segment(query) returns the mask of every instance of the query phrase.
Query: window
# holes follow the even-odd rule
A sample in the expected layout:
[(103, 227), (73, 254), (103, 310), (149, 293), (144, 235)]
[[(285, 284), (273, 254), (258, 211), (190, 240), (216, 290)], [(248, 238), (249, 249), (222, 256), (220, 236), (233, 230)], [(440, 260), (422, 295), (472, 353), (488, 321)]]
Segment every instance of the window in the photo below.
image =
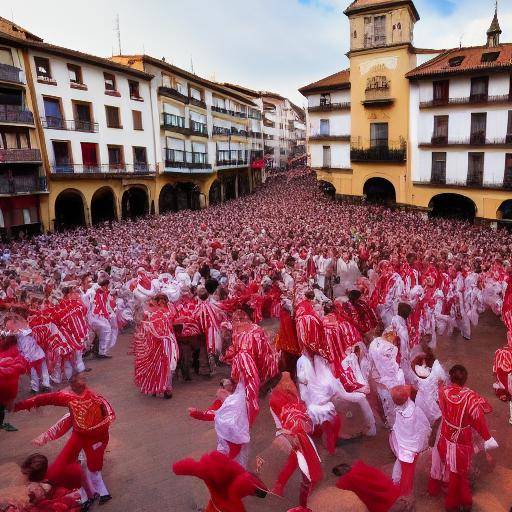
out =
[(117, 90), (116, 87), (116, 83), (115, 76), (112, 74), (108, 73), (104, 73), (104, 77), (105, 89), (107, 91), (115, 92)]
[(471, 127), (470, 144), (475, 144), (479, 145), (481, 144), (485, 144), (486, 138), (486, 127), (487, 113), (472, 113), (471, 116)]
[(431, 182), (437, 184), (446, 184), (446, 152), (433, 152), (432, 157)]
[(13, 61), (12, 52), (10, 48), (1, 48), (0, 46), (0, 64), (3, 64), (13, 66)]
[(107, 127), (112, 128), (122, 128), (120, 118), (120, 110), (118, 107), (110, 106), (105, 106), (107, 125)]
[(83, 85), (82, 71), (80, 66), (75, 65), (71, 64), (67, 64), (70, 83), (73, 84)]
[[(320, 122), (320, 135), (330, 135), (330, 124), (329, 119), (321, 119)], [(282, 129), (282, 124), (281, 127)]]
[(72, 172), (73, 168), (72, 163), (70, 147), (70, 141), (52, 141), (53, 150), (55, 162), (55, 172)]
[(60, 129), (64, 129), (64, 122), (62, 114), (61, 107), (60, 99), (54, 98), (43, 97), (43, 101), (45, 114), (45, 125), (47, 128)]
[(331, 104), (331, 97), (330, 93), (322, 93), (320, 99), (320, 106), (327, 106)]
[(51, 72), (49, 60), (46, 58), (38, 57), (34, 57), (34, 63), (35, 63), (37, 79), (45, 81), (52, 81), (52, 77)]
[(370, 131), (371, 139), (370, 144), (372, 148), (377, 147), (388, 147), (388, 123), (371, 123), (370, 127)]
[(23, 208), (22, 211), (24, 224), (30, 224), (31, 222), (31, 220), (30, 209), (27, 208)]
[(136, 171), (146, 171), (148, 166), (147, 165), (147, 153), (145, 147), (133, 147), (133, 151), (134, 169)]
[(364, 18), (364, 47), (381, 46), (386, 44), (386, 17), (387, 16), (383, 15), (373, 17), (369, 16)]
[(481, 187), (483, 184), (484, 158), (484, 153), (468, 153), (468, 165), (467, 186), (477, 186)]
[(130, 94), (130, 98), (138, 100), (142, 99), (140, 95), (139, 87), (139, 83), (138, 81), (128, 80)]
[(491, 52), (483, 53), (481, 58), (481, 62), (484, 63), (491, 62), (495, 62), (498, 58), (500, 54), (499, 50), (498, 52)]
[(112, 169), (117, 169), (121, 168), (124, 164), (123, 151), (123, 146), (114, 146), (110, 145), (106, 148), (108, 148), (109, 168)]
[(331, 147), (329, 146), (323, 146), (323, 161), (322, 166), (325, 168), (330, 168), (331, 166)]
[(508, 121), (507, 126), (506, 143), (512, 143), (512, 111), (508, 111)]
[(190, 97), (196, 100), (201, 101), (202, 97), (201, 95), (201, 91), (192, 87), (190, 87), (189, 91)]
[(505, 155), (505, 170), (504, 174), (503, 187), (508, 189), (512, 189), (512, 153), (510, 153)]
[(464, 56), (458, 56), (456, 57), (450, 58), (448, 62), (449, 67), (460, 67), (465, 58)]
[(449, 99), (449, 80), (444, 80), (440, 81), (433, 81), (433, 99), (434, 103), (441, 104), (448, 103)]
[(91, 112), (91, 103), (73, 102), (74, 113), (75, 127), (76, 131), (85, 131), (90, 132), (95, 131), (94, 125)]
[(15, 131), (11, 131), (12, 129), (7, 128), (9, 131), (0, 131), (0, 148), (7, 149), (19, 149), (30, 148), (30, 140), (28, 130), (24, 129), (19, 130)]
[(444, 115), (442, 116), (434, 116), (434, 130), (432, 138), (432, 144), (446, 144), (448, 141), (448, 129), (449, 115)]
[(89, 143), (81, 142), (82, 159), (84, 172), (96, 172), (99, 170), (97, 145), (93, 143)]
[(489, 77), (477, 77), (471, 79), (471, 84), (470, 101), (475, 102), (487, 101), (488, 95), (488, 87)]
[(143, 130), (142, 119), (142, 111), (132, 110), (133, 125), (133, 129), (136, 130)]

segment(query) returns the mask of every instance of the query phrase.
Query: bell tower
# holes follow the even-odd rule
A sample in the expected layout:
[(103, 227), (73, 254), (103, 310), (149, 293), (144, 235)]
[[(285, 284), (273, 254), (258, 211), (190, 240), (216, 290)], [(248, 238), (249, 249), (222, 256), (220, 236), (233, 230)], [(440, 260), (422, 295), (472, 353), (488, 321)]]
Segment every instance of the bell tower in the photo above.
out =
[(497, 15), (498, 8), (498, 4), (497, 0), (496, 1), (494, 17), (491, 23), (490, 27), (487, 31), (487, 42), (486, 46), (490, 48), (499, 46), (500, 42), (500, 36), (502, 33), (498, 19), (498, 13)]

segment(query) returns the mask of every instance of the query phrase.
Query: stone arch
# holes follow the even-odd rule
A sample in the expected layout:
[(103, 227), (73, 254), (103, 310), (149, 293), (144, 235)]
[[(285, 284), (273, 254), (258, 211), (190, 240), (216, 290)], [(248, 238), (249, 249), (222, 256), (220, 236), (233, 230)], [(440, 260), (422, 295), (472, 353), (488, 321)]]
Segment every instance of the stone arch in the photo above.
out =
[(122, 200), (122, 219), (133, 219), (147, 215), (149, 212), (149, 195), (146, 187), (136, 186), (131, 186), (123, 193)]
[(431, 217), (455, 218), (474, 222), (477, 211), (477, 207), (473, 200), (466, 196), (460, 194), (450, 193), (442, 193), (432, 197), (429, 203), (429, 211)]
[(512, 223), (512, 199), (508, 200), (506, 200), (502, 202), (496, 213), (497, 220), (498, 219), (502, 221), (511, 221)]
[(324, 193), (325, 195), (331, 199), (335, 199), (336, 194), (336, 190), (335, 186), (331, 183), (327, 181), (321, 180), (318, 181), (320, 191)]
[(167, 184), (162, 187), (159, 196), (159, 213), (175, 212), (178, 211), (177, 204), (177, 200), (175, 187), (171, 184)]
[(91, 221), (93, 225), (104, 222), (117, 220), (116, 196), (112, 188), (108, 186), (104, 186), (95, 191), (91, 199)]
[(366, 197), (367, 202), (377, 204), (396, 204), (396, 189), (392, 182), (385, 178), (379, 177), (371, 177), (364, 184), (363, 193)]
[(212, 183), (210, 187), (208, 197), (209, 201), (209, 205), (214, 205), (218, 204), (222, 202), (222, 199), (221, 184), (219, 179), (215, 179)]
[(245, 196), (249, 194), (250, 192), (250, 181), (249, 174), (247, 173), (243, 173), (238, 176), (239, 181), (238, 188), (238, 193), (239, 197)]
[(86, 225), (86, 202), (82, 193), (75, 189), (70, 188), (64, 190), (56, 197), (54, 206), (55, 216), (54, 226), (56, 230), (63, 230)]
[(224, 191), (224, 200), (226, 201), (238, 198), (237, 197), (237, 193), (236, 178), (235, 174), (231, 176), (227, 176), (223, 179)]

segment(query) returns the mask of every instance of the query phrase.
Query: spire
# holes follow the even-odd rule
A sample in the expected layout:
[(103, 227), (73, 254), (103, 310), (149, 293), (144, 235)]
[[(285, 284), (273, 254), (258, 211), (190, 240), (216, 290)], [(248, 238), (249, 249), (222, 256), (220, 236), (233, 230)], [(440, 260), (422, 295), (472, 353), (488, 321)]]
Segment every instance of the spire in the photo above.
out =
[(500, 43), (500, 36), (502, 32), (498, 19), (498, 0), (496, 0), (494, 17), (491, 23), (490, 27), (487, 32), (487, 47), (497, 47)]

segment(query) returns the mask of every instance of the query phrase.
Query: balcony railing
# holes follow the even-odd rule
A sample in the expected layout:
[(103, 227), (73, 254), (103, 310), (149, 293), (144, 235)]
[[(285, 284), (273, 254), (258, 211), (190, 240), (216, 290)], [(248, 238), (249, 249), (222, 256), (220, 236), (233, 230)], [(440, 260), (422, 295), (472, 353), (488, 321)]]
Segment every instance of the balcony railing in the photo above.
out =
[(379, 141), (370, 142), (369, 147), (365, 147), (358, 144), (353, 144), (351, 147), (351, 160), (358, 162), (406, 162), (406, 146), (405, 142), (400, 142), (396, 143), (390, 142), (386, 143)]
[(97, 123), (89, 121), (83, 120), (65, 120), (58, 117), (48, 116), (41, 119), (42, 127), (48, 129), (52, 129), (74, 131), (84, 132), (97, 133), (99, 128)]
[(242, 118), (247, 118), (247, 113), (239, 111), (236, 111), (213, 105), (212, 104), (211, 109), (214, 113), (215, 112), (228, 115), (235, 117)]
[(12, 105), (0, 105), (0, 123), (26, 124), (30, 125), (34, 125), (34, 120), (33, 113), (29, 110), (24, 107)]
[(252, 119), (259, 120), (263, 119), (262, 118), (262, 116), (261, 112), (249, 112), (248, 117)]
[(416, 186), (440, 186), (448, 188), (472, 188), (494, 190), (512, 190), (512, 180), (507, 180), (505, 177), (502, 182), (496, 183), (491, 183), (478, 179), (474, 181), (469, 180), (463, 181), (439, 181), (432, 176), (430, 179), (414, 180), (413, 183)]
[(207, 105), (206, 104), (203, 100), (194, 98), (193, 97), (189, 97), (189, 103), (192, 105), (205, 109), (207, 109)]
[(212, 166), (207, 161), (207, 153), (191, 152), (180, 150), (169, 149), (165, 148), (165, 168), (178, 169), (203, 170), (210, 170)]
[(190, 130), (192, 134), (197, 135), (204, 136), (208, 137), (208, 133), (207, 124), (191, 120), (190, 121)]
[(213, 135), (229, 136), (231, 133), (231, 132), (230, 128), (215, 126), (213, 126)]
[(0, 194), (4, 195), (25, 194), (30, 193), (47, 192), (47, 184), (46, 177), (40, 177), (34, 175), (30, 176), (14, 176), (10, 177), (4, 176), (0, 176)]
[(324, 103), (317, 106), (313, 106), (308, 108), (308, 112), (327, 112), (331, 111), (350, 110), (351, 106), (351, 102), (342, 102), (340, 103)]
[(431, 182), (434, 184), (446, 184), (446, 162), (434, 162), (432, 166), (431, 177)]
[(16, 67), (10, 65), (4, 64), (0, 64), (0, 81), (16, 83), (20, 84), (24, 83), (23, 78), (23, 74), (22, 70)]
[(249, 133), (250, 137), (255, 138), (261, 139), (263, 136), (264, 135), (260, 132), (256, 132), (251, 130)]
[(378, 88), (367, 89), (365, 92), (365, 98), (362, 103), (366, 106), (375, 105), (383, 105), (393, 103), (395, 100), (391, 96), (389, 87), (382, 87)]
[(54, 164), (51, 168), (51, 173), (59, 175), (62, 174), (85, 175), (92, 174), (110, 174), (115, 175), (119, 174), (126, 175), (148, 175), (155, 174), (155, 169), (154, 165), (142, 162), (130, 164), (122, 164), (118, 163), (114, 164), (100, 164), (92, 165), (76, 164), (63, 162)]
[(22, 148), (24, 149), (0, 149), (0, 163), (37, 163), (41, 162), (41, 154), (39, 149)]
[(310, 135), (310, 140), (315, 141), (324, 141), (322, 140), (329, 141), (329, 140), (336, 141), (350, 141), (350, 135), (348, 134), (341, 135), (341, 134), (319, 133), (314, 133)]
[(506, 137), (489, 139), (484, 136), (486, 135), (480, 132), (471, 135), (468, 137), (455, 139), (451, 139), (446, 136), (433, 134), (429, 141), (420, 142), (419, 147), (438, 147), (461, 146), (467, 146), (480, 147), (485, 146), (504, 147), (508, 147), (512, 146), (512, 135), (507, 135)]
[(161, 122), (162, 127), (167, 130), (174, 131), (185, 134), (187, 134), (190, 132), (189, 128), (186, 128), (185, 123), (185, 117), (172, 114), (168, 113), (162, 113)]
[(248, 151), (244, 150), (217, 150), (217, 156), (216, 160), (218, 166), (241, 166), (248, 165)]
[(231, 129), (230, 131), (232, 136), (235, 136), (247, 138), (249, 134), (246, 130), (235, 128), (237, 127), (231, 127)]
[(500, 95), (493, 95), (479, 94), (466, 97), (454, 98), (440, 98), (427, 101), (420, 101), (420, 109), (448, 106), (482, 104), (495, 104), (512, 103), (512, 94)]
[(158, 89), (158, 94), (174, 99), (176, 99), (181, 102), (188, 104), (189, 102), (189, 97), (186, 95), (171, 87), (165, 86), (160, 86)]

